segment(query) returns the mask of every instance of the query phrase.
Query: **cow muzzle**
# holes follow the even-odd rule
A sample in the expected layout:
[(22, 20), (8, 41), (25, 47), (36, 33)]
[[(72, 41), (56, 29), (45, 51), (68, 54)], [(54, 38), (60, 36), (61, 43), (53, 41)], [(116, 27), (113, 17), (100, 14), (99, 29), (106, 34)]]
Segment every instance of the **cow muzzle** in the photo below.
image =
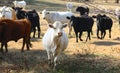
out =
[(61, 37), (62, 36), (62, 32), (59, 32), (58, 35), (58, 37)]
[(46, 17), (42, 18), (45, 19), (45, 18)]

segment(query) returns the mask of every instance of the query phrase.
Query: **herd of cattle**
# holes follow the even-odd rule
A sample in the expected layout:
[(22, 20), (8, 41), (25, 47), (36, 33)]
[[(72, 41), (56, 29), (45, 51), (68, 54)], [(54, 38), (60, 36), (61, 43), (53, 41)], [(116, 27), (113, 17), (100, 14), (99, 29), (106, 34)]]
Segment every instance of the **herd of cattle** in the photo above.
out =
[[(66, 49), (68, 44), (68, 39), (67, 35), (63, 29), (64, 28), (67, 26), (69, 27), (69, 35), (71, 35), (71, 31), (72, 27), (73, 27), (76, 37), (76, 42), (78, 42), (78, 36), (81, 42), (82, 41), (83, 41), (81, 37), (83, 32), (85, 31), (87, 32), (87, 36), (86, 41), (91, 39), (90, 35), (93, 34), (92, 28), (94, 23), (94, 18), (96, 18), (97, 26), (97, 38), (102, 39), (104, 38), (106, 34), (106, 30), (109, 30), (109, 38), (111, 38), (111, 30), (113, 23), (112, 19), (106, 15), (104, 14), (100, 14), (92, 16), (89, 15), (89, 7), (79, 6), (76, 9), (76, 11), (80, 13), (80, 16), (75, 16), (73, 12), (71, 10), (69, 11), (60, 12), (58, 11), (50, 11), (44, 10), (40, 13), (42, 13), (42, 18), (46, 20), (49, 24), (49, 28), (48, 29), (44, 35), (42, 39), (43, 47), (46, 49), (48, 57), (49, 63), (55, 68), (56, 65), (56, 61), (60, 53)], [(12, 40), (16, 42), (20, 39), (23, 38), (23, 43), (21, 52), (22, 51), (24, 51), (24, 50), (25, 43), (28, 51), (32, 44), (30, 41), (30, 35), (32, 31), (34, 32), (33, 37), (35, 39), (36, 27), (38, 31), (38, 38), (40, 38), (41, 31), (40, 24), (40, 19), (39, 15), (35, 9), (27, 11), (28, 10), (22, 9), (25, 8), (26, 2), (25, 4), (23, 0), (22, 2), (18, 3), (20, 2), (15, 1), (14, 3), (15, 5), (14, 7), (10, 7), (4, 6), (0, 9), (1, 13), (0, 11), (0, 36), (1, 48), (1, 52), (4, 53), (3, 48), (5, 45), (5, 52), (8, 52), (7, 46), (7, 42), (11, 41)], [(99, 33), (101, 30), (101, 34), (99, 37)], [(23, 1), (24, 6), (20, 4), (22, 4)], [(69, 9), (73, 7), (71, 6), (70, 6)], [(23, 6), (25, 7), (22, 7)]]

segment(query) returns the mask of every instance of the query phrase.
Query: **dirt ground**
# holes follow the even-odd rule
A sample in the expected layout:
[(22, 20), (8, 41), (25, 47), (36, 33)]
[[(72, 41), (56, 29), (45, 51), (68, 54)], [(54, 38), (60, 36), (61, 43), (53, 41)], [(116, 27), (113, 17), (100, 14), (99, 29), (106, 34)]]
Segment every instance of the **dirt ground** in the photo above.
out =
[[(109, 38), (108, 35), (108, 30), (104, 39), (102, 40), (97, 38), (96, 35), (96, 22), (94, 23), (93, 30), (93, 35), (91, 36), (91, 40), (85, 43), (86, 36), (86, 32), (84, 32), (82, 37), (84, 41), (83, 42), (79, 41), (77, 44), (76, 41), (74, 32), (72, 29), (72, 35), (67, 37), (69, 38), (69, 43), (67, 48), (60, 56), (60, 64), (58, 64), (56, 69), (55, 71), (51, 69), (47, 63), (47, 54), (45, 50), (42, 46), (42, 38), (48, 28), (47, 24), (49, 24), (46, 21), (41, 18), (42, 17), (40, 13), (39, 16), (40, 15), (41, 33), (40, 39), (36, 38), (32, 38), (31, 41), (33, 46), (30, 49), (30, 51), (26, 51), (23, 53), (20, 52), (22, 45), (22, 40), (21, 38), (18, 42), (10, 41), (8, 44), (8, 48), (9, 52), (8, 53), (4, 55), (0, 53), (0, 73), (120, 73), (120, 29), (118, 24), (118, 20), (117, 19), (116, 20), (114, 15), (110, 15), (108, 14), (113, 20), (112, 34), (112, 38)], [(115, 4), (111, 5), (107, 4), (104, 4), (104, 7), (108, 9), (114, 10), (116, 7), (120, 7), (119, 6)], [(95, 14), (94, 11), (90, 11), (90, 14), (91, 16)], [(68, 35), (68, 28), (64, 28), (65, 31)], [(91, 10), (95, 10), (92, 8), (91, 6)], [(75, 15), (78, 15), (78, 13), (75, 13)], [(79, 4), (75, 3), (73, 3), (77, 5)], [(100, 5), (98, 4), (93, 4), (96, 5)], [(39, 13), (41, 10), (37, 12)], [(36, 36), (37, 38), (37, 33)], [(60, 3), (62, 3), (61, 1)], [(92, 3), (91, 5), (93, 5)], [(95, 19), (94, 21), (96, 21)]]

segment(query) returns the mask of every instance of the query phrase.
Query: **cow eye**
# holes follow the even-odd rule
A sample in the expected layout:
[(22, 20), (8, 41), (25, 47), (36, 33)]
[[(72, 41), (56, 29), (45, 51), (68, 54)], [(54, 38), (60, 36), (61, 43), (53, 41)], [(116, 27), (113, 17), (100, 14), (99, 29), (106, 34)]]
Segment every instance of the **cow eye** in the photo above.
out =
[(55, 26), (54, 29), (56, 29)]
[(48, 11), (46, 14), (50, 14)]

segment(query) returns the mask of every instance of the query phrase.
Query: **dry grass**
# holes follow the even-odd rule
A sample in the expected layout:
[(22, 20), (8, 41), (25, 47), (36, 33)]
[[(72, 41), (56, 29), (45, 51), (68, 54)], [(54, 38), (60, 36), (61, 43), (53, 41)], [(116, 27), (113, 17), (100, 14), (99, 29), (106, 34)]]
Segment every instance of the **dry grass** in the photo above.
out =
[[(77, 44), (75, 41), (75, 35), (73, 31), (72, 32), (72, 36), (69, 36), (69, 43), (67, 48), (64, 53), (61, 54), (60, 59), (60, 63), (57, 67), (56, 71), (54, 71), (48, 66), (47, 61), (47, 56), (46, 52), (42, 46), (42, 42), (41, 41), (43, 36), (47, 29), (47, 22), (41, 18), (40, 21), (41, 25), (42, 34), (41, 35), (41, 39), (31, 39), (33, 46), (30, 51), (26, 51), (23, 53), (20, 52), (22, 44), (22, 39), (17, 42), (12, 41), (8, 43), (9, 52), (7, 54), (3, 55), (0, 53), (0, 73), (120, 73), (120, 46), (119, 48), (120, 42), (120, 31), (118, 25), (118, 23), (116, 19), (113, 19), (114, 22), (112, 30), (112, 37), (110, 40), (108, 37), (108, 30), (105, 39), (101, 40), (96, 38), (96, 27), (94, 24), (93, 30), (94, 34), (92, 35), (92, 39), (86, 43), (79, 41)], [(33, 4), (27, 6), (27, 9), (37, 9), (38, 11), (38, 12), (44, 9), (53, 10), (65, 11), (66, 10), (65, 6), (65, 2), (61, 1), (51, 0), (53, 1), (47, 0), (35, 0)], [(119, 6), (115, 4), (110, 5), (108, 4), (103, 4), (105, 7), (109, 9), (113, 9), (117, 7)], [(79, 15), (74, 11), (76, 9), (74, 8), (80, 4), (84, 5), (84, 3), (77, 3), (73, 2), (75, 6), (74, 7), (73, 12), (75, 12), (75, 15)], [(86, 36), (86, 33), (83, 33), (85, 34), (81, 37), (85, 40)], [(68, 28), (65, 28), (66, 33), (68, 33)], [(92, 16), (94, 11), (90, 11), (92, 12), (90, 13)], [(91, 8), (90, 6), (91, 10), (96, 10), (92, 7)], [(97, 4), (93, 4), (96, 5), (98, 5)], [(100, 5), (102, 5), (102, 4), (98, 4)], [(41, 15), (39, 16), (41, 17)]]

